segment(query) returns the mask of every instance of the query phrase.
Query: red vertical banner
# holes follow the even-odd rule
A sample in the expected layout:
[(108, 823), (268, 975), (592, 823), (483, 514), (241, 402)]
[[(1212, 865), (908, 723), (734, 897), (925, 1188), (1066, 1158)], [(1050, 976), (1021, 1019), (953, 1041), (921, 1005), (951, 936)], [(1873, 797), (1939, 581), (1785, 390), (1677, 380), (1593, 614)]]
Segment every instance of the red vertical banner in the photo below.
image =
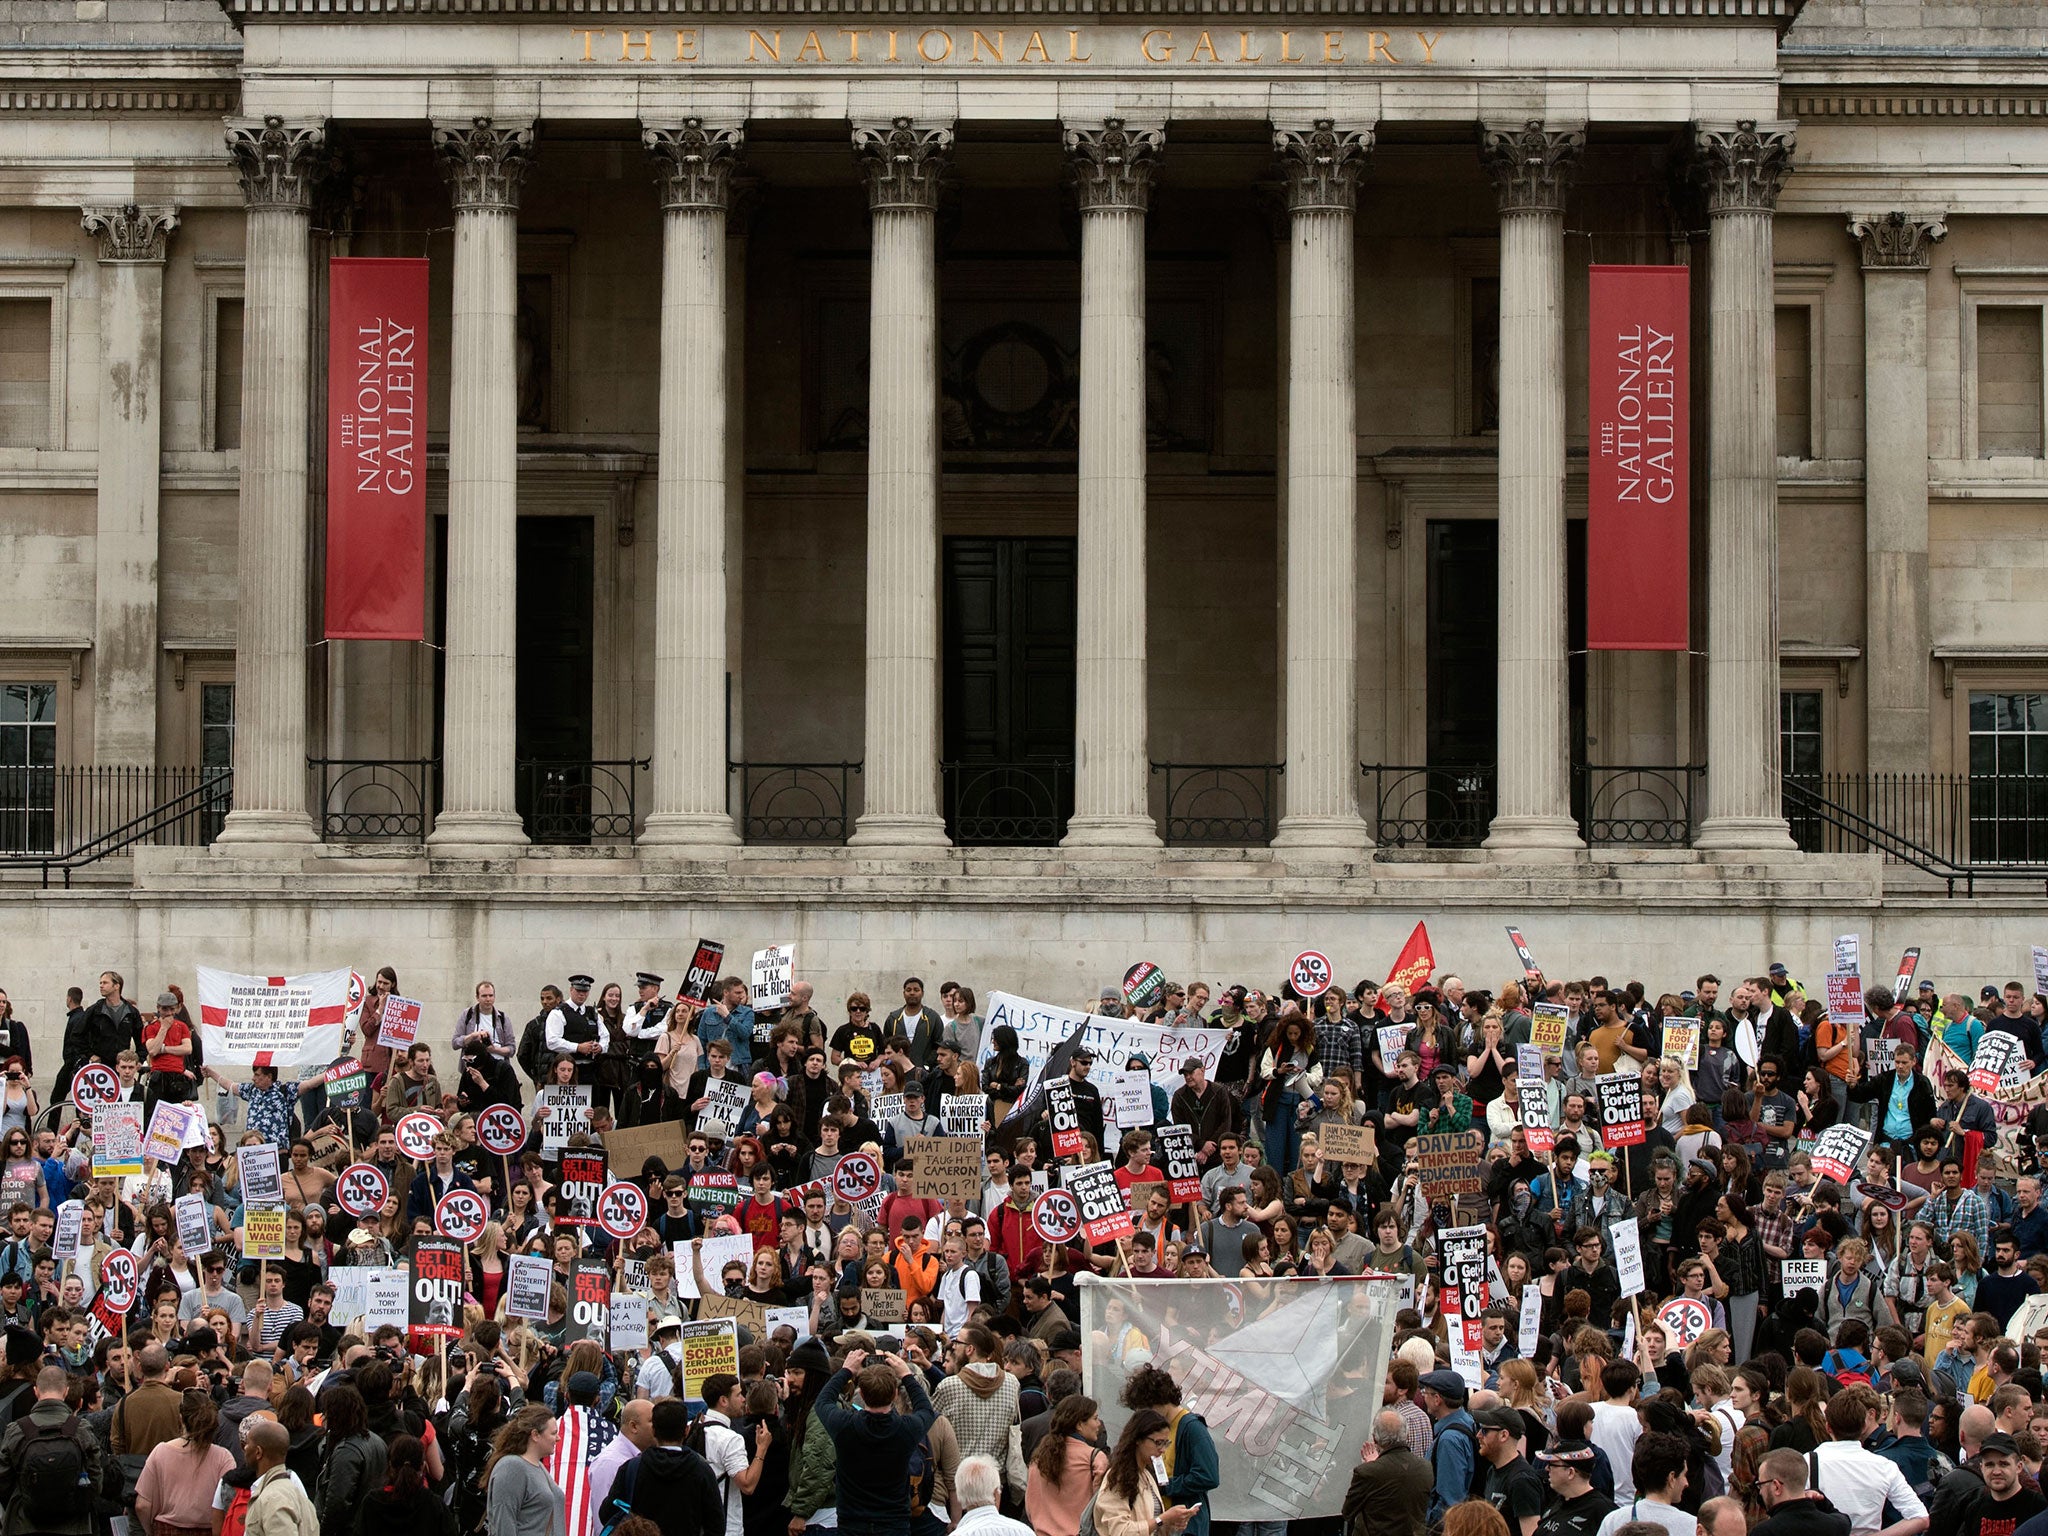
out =
[(1587, 642), (1590, 649), (1683, 651), (1688, 648), (1689, 464), (1689, 269), (1681, 266), (1594, 266), (1590, 268), (1588, 457)]
[(328, 639), (420, 640), (424, 638), (428, 261), (422, 259), (338, 258), (329, 261), (328, 485), (324, 632)]

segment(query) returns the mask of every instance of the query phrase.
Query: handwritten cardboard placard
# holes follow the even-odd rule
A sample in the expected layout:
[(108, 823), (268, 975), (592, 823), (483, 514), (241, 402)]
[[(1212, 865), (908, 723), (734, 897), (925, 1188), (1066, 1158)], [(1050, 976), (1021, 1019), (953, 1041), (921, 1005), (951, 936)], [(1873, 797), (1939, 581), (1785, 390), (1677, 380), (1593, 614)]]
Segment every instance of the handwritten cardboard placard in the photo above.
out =
[(1316, 1134), (1325, 1162), (1373, 1163), (1377, 1161), (1376, 1137), (1371, 1126), (1325, 1122), (1317, 1128)]
[(1416, 1156), (1424, 1197), (1431, 1203), (1446, 1202), (1460, 1196), (1478, 1196), (1482, 1191), (1484, 1133), (1469, 1131), (1417, 1135), (1411, 1142)]
[(979, 1138), (913, 1136), (909, 1141), (906, 1152), (915, 1162), (916, 1186), (921, 1197), (939, 1199), (950, 1198), (975, 1199), (980, 1197), (984, 1188), (983, 1144)]

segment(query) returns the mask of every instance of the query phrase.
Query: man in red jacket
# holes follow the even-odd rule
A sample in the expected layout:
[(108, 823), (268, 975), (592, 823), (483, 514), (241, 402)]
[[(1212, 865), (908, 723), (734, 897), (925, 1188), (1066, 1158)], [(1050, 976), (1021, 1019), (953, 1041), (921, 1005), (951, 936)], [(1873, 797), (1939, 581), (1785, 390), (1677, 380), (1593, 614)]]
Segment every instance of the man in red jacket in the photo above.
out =
[(1010, 1197), (992, 1210), (986, 1218), (990, 1247), (1008, 1263), (1011, 1275), (1020, 1279), (1035, 1271), (1044, 1243), (1032, 1222), (1031, 1209), (1037, 1194), (1029, 1167), (1019, 1164), (1009, 1170)]

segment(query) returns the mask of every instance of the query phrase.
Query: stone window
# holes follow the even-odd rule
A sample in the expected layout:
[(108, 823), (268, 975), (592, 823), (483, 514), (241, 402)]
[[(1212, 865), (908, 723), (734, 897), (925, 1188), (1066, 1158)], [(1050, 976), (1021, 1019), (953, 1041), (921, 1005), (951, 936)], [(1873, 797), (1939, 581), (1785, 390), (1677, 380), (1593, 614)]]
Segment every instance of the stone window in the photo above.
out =
[(1978, 457), (2043, 457), (2043, 308), (2039, 305), (1984, 305), (1976, 310), (1977, 415)]
[(54, 446), (51, 429), (53, 409), (52, 370), (52, 302), (49, 298), (0, 296), (0, 447), (37, 449)]
[(53, 681), (0, 682), (0, 851), (11, 853), (44, 852), (55, 846), (58, 687)]
[(241, 442), (244, 301), (237, 295), (219, 297), (215, 303), (212, 357), (212, 429), (210, 447), (216, 450), (237, 450)]
[(1781, 771), (1787, 776), (1816, 777), (1823, 771), (1823, 723), (1824, 695), (1821, 690), (1789, 689), (1780, 692)]
[(2034, 862), (2048, 857), (2048, 690), (2004, 691), (1972, 690), (1969, 695), (1968, 730), (1971, 857), (1981, 860)]
[(1778, 457), (1804, 460), (1814, 457), (1811, 406), (1812, 382), (1812, 331), (1813, 309), (1806, 305), (1780, 305), (1775, 308), (1776, 434)]

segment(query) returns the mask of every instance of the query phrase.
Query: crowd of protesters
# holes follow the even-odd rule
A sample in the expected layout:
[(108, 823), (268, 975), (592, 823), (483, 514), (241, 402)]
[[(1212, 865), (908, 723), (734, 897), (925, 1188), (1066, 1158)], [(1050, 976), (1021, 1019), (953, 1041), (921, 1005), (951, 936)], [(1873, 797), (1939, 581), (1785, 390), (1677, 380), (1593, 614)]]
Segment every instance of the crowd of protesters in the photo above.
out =
[[(1084, 1149), (1057, 1157), (1016, 1031), (984, 1022), (970, 986), (906, 979), (884, 1014), (861, 992), (826, 1019), (801, 981), (782, 1010), (757, 1015), (737, 978), (688, 1003), (652, 972), (625, 986), (574, 974), (516, 1023), (486, 980), (444, 1034), (393, 1047), (379, 1033), (398, 976), (378, 971), (346, 1049), (368, 1076), (359, 1093), (210, 1064), (177, 988), (144, 1013), (108, 971), (90, 1008), (74, 995), (50, 1108), (37, 1097), (30, 1042), (0, 994), (0, 1141), (3, 1535), (86, 1536), (123, 1517), (162, 1535), (413, 1530), (495, 1536), (799, 1536), (807, 1529), (890, 1536), (1026, 1526), (1038, 1536), (1208, 1536), (1219, 1457), (1206, 1425), (1137, 1332), (1083, 1339), (1082, 1274), (1267, 1282), (1392, 1274), (1404, 1293), (1379, 1413), (1339, 1515), (1245, 1526), (1241, 1536), (1446, 1532), (1448, 1536), (1656, 1536), (1656, 1532), (2044, 1536), (2048, 1328), (2015, 1329), (2028, 1297), (2048, 1290), (2048, 1227), (2035, 1152), (2048, 1112), (2026, 1089), (1973, 1092), (1967, 1070), (1988, 1033), (2017, 1035), (2028, 1076), (2045, 1066), (2041, 1000), (2016, 983), (1965, 992), (1871, 988), (1851, 1026), (1777, 965), (1728, 985), (1707, 974), (1682, 991), (1525, 977), (1486, 992), (1452, 976), (1323, 992), (1168, 982), (1141, 1008), (1107, 985), (1087, 1011), (1222, 1036), (1215, 1053), (1101, 1064), (1154, 1077), (1149, 1121), (1119, 1126), (1086, 1043), (1066, 1055)], [(491, 1215), (470, 1251), (461, 1340), (445, 1351), (334, 1315), (336, 1268), (402, 1264), (451, 1188), (478, 1191)], [(123, 1098), (207, 1106), (205, 1144), (125, 1178), (93, 1177), (88, 1128), (63, 1107), (63, 1086), (90, 1061), (115, 1068)], [(619, 1130), (674, 1124), (674, 1150), (610, 1172), (647, 1192), (648, 1225), (622, 1242), (562, 1219), (560, 1159)], [(1031, 1205), (1069, 1166), (1111, 1160), (1137, 1223), (1127, 1244), (1045, 1241)], [(571, 1270), (592, 1253), (647, 1299), (650, 1347), (619, 1351), (565, 1337)], [(742, 1328), (736, 1370), (684, 1385), (677, 1342), (702, 1293), (804, 1313), (808, 1327)], [(938, 1134), (948, 1098), (986, 1094), (981, 1198), (920, 1196), (912, 1138)], [(552, 1084), (589, 1090), (587, 1127), (504, 1158), (482, 1150), (476, 1117)], [(249, 1263), (235, 1148), (263, 1140), (284, 1155), (287, 1256)], [(1487, 1230), (1487, 1284), (1476, 1338), (1442, 1308), (1440, 1232), (1476, 1223)], [(1526, 1046), (1562, 1016), (1563, 1045), (1542, 1053), (1548, 1155), (1531, 1152), (1519, 1088)], [(507, 1315), (509, 1260), (533, 1252), (555, 1266), (548, 1320)], [(114, 1328), (94, 1305), (105, 1255), (120, 1246), (137, 1258), (141, 1297)], [(1598, 1080), (1640, 1078), (1641, 1138), (1603, 1146)], [(1170, 1200), (1152, 1127), (1190, 1127), (1202, 1198)], [(1480, 1193), (1443, 1194), (1419, 1152), (1445, 1133), (1467, 1135)], [(1837, 1123), (1871, 1131), (1859, 1178), (1817, 1177), (1813, 1140)], [(387, 1174), (385, 1208), (353, 1218), (335, 1200), (338, 1169), (355, 1160)], [(855, 1150), (882, 1165), (878, 1202), (835, 1199), (830, 1173)], [(418, 1111), (442, 1121), (430, 1158), (401, 1155), (396, 1122)], [(1119, 1364), (1117, 1404), (1087, 1397), (1079, 1370), (1092, 1349)], [(204, 1196), (212, 1245), (187, 1252), (171, 1203)], [(1672, 1297), (1697, 1301), (1709, 1325), (1680, 1342), (1656, 1313)], [(67, 1203), (81, 1206), (78, 1257), (59, 1265), (52, 1239)], [(746, 1235), (752, 1255), (702, 1273), (704, 1241)], [(1331, 1127), (1369, 1127), (1369, 1155), (1325, 1158)], [(710, 1119), (714, 1080), (745, 1087), (738, 1124)], [(1630, 1226), (1642, 1285), (1625, 1296), (1614, 1236)], [(870, 1292), (901, 1292), (902, 1325), (867, 1318)], [(1785, 1263), (1820, 1260), (1819, 1283), (1787, 1287)], [(1664, 1052), (1671, 1024), (1699, 1031), (1683, 1058)], [(732, 1174), (737, 1206), (699, 1198)]]

